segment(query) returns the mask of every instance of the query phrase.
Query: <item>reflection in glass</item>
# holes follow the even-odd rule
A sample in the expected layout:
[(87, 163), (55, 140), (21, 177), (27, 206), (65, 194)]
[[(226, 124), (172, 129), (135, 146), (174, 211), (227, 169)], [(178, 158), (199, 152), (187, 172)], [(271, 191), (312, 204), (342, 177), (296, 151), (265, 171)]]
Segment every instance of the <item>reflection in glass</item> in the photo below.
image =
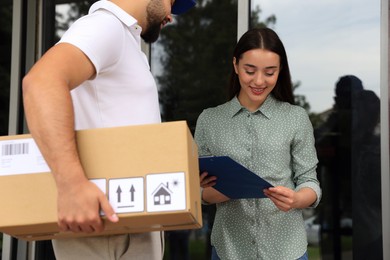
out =
[[(174, 23), (168, 26), (161, 31), (160, 39), (152, 47), (151, 65), (153, 74), (157, 77), (157, 83), (159, 87), (160, 101), (163, 121), (186, 120), (191, 130), (194, 131), (197, 118), (203, 109), (226, 102), (227, 96), (227, 88), (231, 65), (233, 49), (237, 39), (237, 0), (197, 0), (197, 6), (186, 14), (174, 17)], [(166, 232), (167, 238), (166, 252), (164, 259), (210, 259), (211, 250), (209, 239), (214, 217), (214, 206), (203, 206), (202, 210), (204, 227), (200, 230)], [(189, 246), (189, 251), (180, 251), (178, 247), (185, 248), (181, 243), (188, 240)]]
[(322, 200), (318, 208), (312, 211), (306, 211), (304, 215), (309, 245), (309, 259), (382, 259), (381, 190), (379, 112), (380, 102), (379, 96), (380, 24), (380, 0), (348, 0), (336, 2), (320, 1), (310, 2), (299, 0), (290, 1), (276, 0), (251, 0), (251, 11), (260, 10), (261, 15), (274, 15), (273, 28), (282, 38), (288, 51), (297, 104), (303, 106), (308, 112), (315, 130), (316, 144), (319, 161), (317, 172), (323, 191)]
[(364, 89), (362, 82), (358, 77), (351, 75), (341, 76), (336, 84), (335, 91), (335, 103), (324, 124), (315, 129), (316, 141), (318, 156), (320, 161), (318, 169), (321, 179), (324, 195), (320, 210), (322, 239), (321, 244), (323, 252), (331, 251), (335, 255), (346, 256), (346, 251), (352, 251), (354, 259), (382, 259), (381, 195), (380, 170), (380, 147), (379, 124), (380, 102), (378, 97), (373, 91)]
[(197, 1), (197, 7), (183, 15), (174, 17), (175, 22), (162, 30), (160, 40), (152, 48), (152, 62), (153, 72), (157, 77), (160, 90), (160, 101), (162, 108), (163, 121), (186, 120), (193, 131), (198, 116), (204, 108), (223, 103), (226, 99), (226, 91), (232, 56), (233, 48), (237, 38), (237, 0), (225, 0), (203, 1)]
[(353, 235), (354, 239), (353, 248), (355, 259), (377, 259), (379, 260), (383, 258), (382, 241), (382, 233), (381, 186), (381, 172), (379, 122), (380, 114), (380, 100), (372, 90), (362, 90), (353, 97), (352, 110), (352, 195), (353, 220), (354, 222), (353, 231)]

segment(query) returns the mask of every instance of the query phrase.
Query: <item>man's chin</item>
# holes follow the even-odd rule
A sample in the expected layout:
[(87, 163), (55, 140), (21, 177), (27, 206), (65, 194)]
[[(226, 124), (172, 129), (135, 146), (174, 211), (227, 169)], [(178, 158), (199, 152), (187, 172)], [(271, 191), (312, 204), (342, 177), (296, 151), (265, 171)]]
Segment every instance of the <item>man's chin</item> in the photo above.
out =
[(151, 37), (145, 36), (141, 36), (141, 37), (144, 41), (146, 43), (153, 43), (157, 41), (159, 36), (157, 35), (158, 36)]
[(144, 34), (141, 34), (141, 38), (147, 43), (152, 43), (157, 41), (159, 37), (160, 33), (160, 29), (155, 28), (157, 29), (153, 30), (146, 31)]

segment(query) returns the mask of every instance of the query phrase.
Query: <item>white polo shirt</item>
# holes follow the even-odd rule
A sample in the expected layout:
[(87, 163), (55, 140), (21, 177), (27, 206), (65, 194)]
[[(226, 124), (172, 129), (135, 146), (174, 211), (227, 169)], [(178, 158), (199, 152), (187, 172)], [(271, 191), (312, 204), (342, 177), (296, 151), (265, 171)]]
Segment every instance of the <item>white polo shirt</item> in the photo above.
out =
[(150, 67), (146, 56), (141, 50), (141, 28), (135, 19), (110, 1), (102, 0), (91, 6), (89, 14), (76, 21), (63, 36), (60, 41), (69, 43), (81, 49), (94, 65), (96, 70), (96, 78), (86, 81), (71, 92), (75, 113), (75, 130), (104, 127), (156, 123), (161, 122), (157, 87), (154, 79), (150, 71)]

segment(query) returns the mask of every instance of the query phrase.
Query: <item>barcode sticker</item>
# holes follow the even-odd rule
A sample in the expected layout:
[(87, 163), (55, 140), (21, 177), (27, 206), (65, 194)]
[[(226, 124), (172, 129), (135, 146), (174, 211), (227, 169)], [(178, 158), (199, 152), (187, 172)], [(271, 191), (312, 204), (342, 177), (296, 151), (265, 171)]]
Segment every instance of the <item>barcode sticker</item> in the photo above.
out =
[(35, 142), (32, 138), (25, 138), (27, 139), (5, 140), (0, 142), (1, 151), (0, 162), (0, 176), (20, 174), (28, 174), (44, 172), (50, 172), (49, 168), (40, 151)]
[(3, 144), (2, 147), (2, 156), (10, 156), (15, 155), (28, 154), (29, 152), (29, 143), (16, 143), (14, 144)]

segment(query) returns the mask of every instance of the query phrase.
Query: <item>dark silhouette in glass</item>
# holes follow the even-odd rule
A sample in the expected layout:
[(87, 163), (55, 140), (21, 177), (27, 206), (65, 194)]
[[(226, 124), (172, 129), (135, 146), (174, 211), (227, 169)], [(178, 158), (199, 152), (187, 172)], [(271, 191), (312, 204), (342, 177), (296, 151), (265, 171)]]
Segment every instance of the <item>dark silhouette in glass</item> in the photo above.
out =
[(365, 90), (361, 80), (353, 75), (346, 75), (339, 78), (335, 88), (335, 102), (333, 108), (325, 114), (326, 119), (324, 123), (315, 129), (316, 146), (319, 160), (318, 172), (323, 191), (323, 197), (319, 209), (319, 218), (321, 225), (321, 249), (322, 259), (378, 259), (382, 259), (381, 193), (380, 148), (380, 137), (378, 129), (379, 125), (380, 101), (376, 94), (370, 90)]

